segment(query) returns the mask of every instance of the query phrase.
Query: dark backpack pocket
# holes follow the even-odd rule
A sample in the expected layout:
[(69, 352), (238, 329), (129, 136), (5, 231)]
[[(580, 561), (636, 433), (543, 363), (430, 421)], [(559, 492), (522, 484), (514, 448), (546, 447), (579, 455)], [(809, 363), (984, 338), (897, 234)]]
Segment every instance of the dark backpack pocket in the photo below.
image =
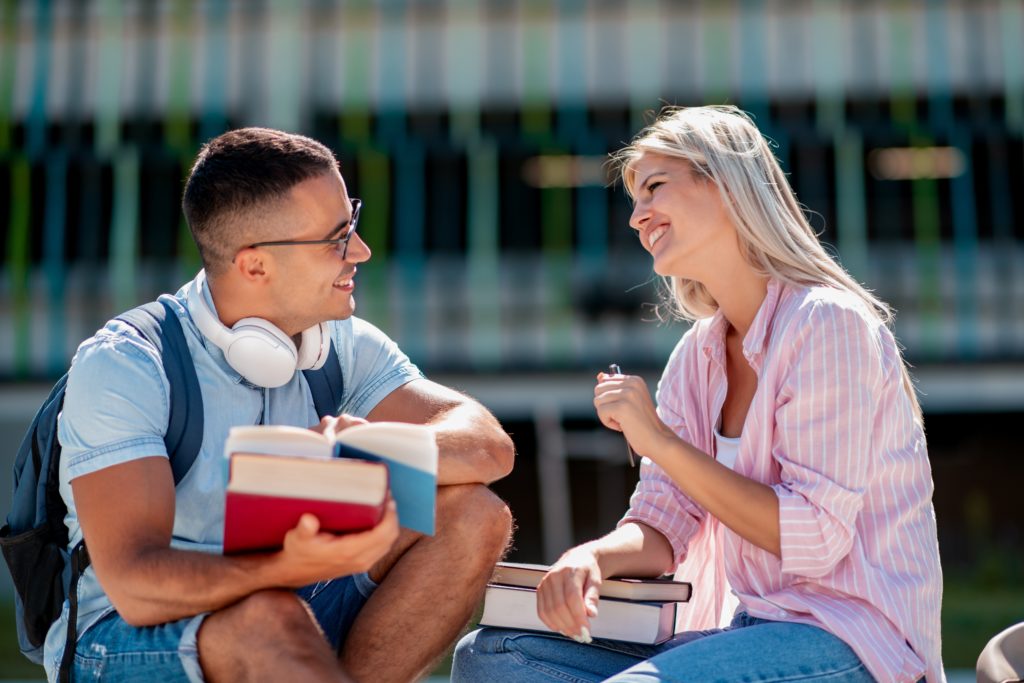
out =
[(42, 646), (51, 624), (59, 618), (65, 597), (62, 575), (67, 559), (62, 550), (62, 540), (58, 540), (51, 527), (45, 523), (30, 530), (14, 536), (10, 536), (10, 528), (6, 524), (0, 531), (0, 547), (11, 574), (24, 614), (25, 636), (34, 647)]

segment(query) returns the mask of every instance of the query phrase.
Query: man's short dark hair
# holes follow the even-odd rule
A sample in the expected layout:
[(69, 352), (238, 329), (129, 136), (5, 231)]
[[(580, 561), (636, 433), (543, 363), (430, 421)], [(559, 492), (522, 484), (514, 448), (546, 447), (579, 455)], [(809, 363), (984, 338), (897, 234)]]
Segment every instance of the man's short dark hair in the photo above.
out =
[(182, 201), (183, 211), (207, 271), (214, 273), (224, 269), (247, 240), (253, 241), (251, 232), (240, 226), (250, 220), (254, 222), (268, 203), (281, 199), (296, 185), (306, 180), (339, 170), (338, 162), (333, 153), (324, 145), (308, 137), (264, 128), (250, 127), (227, 132), (211, 140), (201, 148), (187, 180)]

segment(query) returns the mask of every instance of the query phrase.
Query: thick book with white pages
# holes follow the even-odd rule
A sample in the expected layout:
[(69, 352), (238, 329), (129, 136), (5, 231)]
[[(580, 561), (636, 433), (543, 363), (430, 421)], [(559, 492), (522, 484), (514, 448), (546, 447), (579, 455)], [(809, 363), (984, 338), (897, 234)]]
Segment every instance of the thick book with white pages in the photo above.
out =
[[(656, 602), (622, 600), (602, 597), (598, 604), (598, 615), (590, 619), (592, 637), (644, 644), (660, 644), (674, 635), (678, 603), (671, 601)], [(486, 588), (484, 612), (479, 622), (481, 626), (548, 632), (553, 632), (541, 620), (537, 613), (536, 591), (529, 588), (490, 584)]]

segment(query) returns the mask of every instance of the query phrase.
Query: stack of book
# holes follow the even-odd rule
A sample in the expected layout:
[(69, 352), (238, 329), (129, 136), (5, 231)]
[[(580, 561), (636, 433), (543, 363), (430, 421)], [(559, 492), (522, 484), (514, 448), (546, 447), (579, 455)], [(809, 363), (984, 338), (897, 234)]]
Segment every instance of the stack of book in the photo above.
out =
[[(666, 578), (645, 579), (616, 577), (604, 579), (601, 585), (597, 616), (590, 619), (590, 632), (593, 637), (645, 644), (657, 644), (665, 641), (674, 636), (678, 604), (689, 601), (692, 589), (691, 584)], [(501, 562), (497, 565), (486, 590), (484, 611), (479, 625), (504, 628), (552, 632), (537, 616), (536, 587), (550, 568), (545, 565)]]

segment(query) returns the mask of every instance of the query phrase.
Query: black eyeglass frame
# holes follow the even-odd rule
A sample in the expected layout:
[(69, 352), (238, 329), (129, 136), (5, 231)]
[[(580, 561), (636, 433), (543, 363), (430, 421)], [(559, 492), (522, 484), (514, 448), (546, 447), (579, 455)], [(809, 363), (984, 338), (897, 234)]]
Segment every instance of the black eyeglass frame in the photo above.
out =
[(352, 212), (345, 235), (337, 238), (316, 240), (289, 240), (267, 241), (250, 244), (247, 248), (274, 246), (333, 244), (341, 250), (341, 258), (345, 260), (350, 239), (356, 233), (362, 202), (360, 198), (350, 198), (352, 205)]

